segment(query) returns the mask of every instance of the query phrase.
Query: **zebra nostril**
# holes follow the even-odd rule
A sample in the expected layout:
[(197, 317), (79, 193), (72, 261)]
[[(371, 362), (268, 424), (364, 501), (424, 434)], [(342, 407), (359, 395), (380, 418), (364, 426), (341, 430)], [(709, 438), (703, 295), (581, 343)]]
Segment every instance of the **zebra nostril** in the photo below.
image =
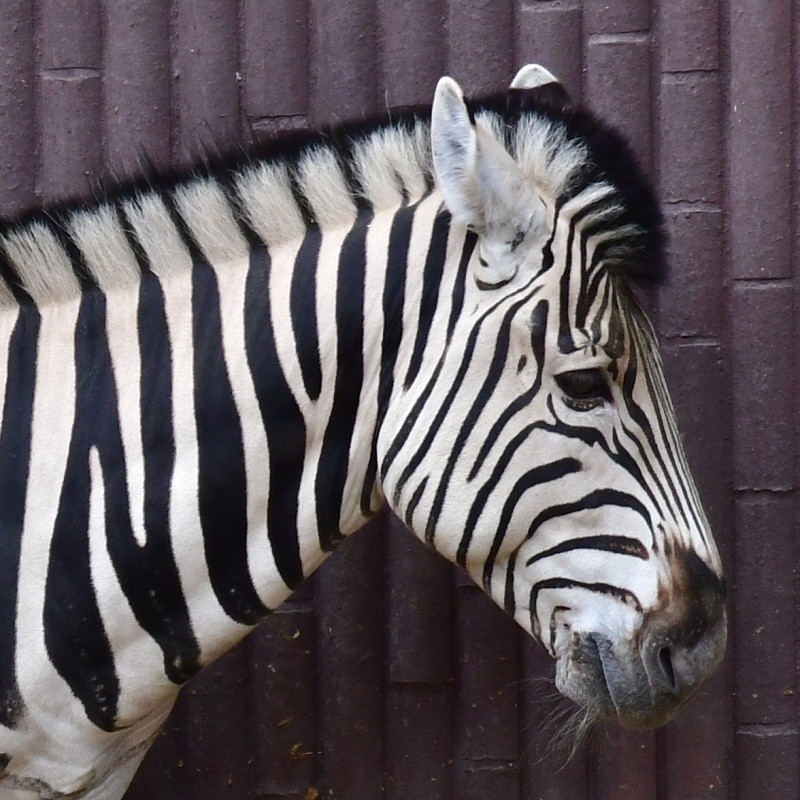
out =
[(661, 668), (661, 672), (666, 686), (671, 692), (676, 692), (678, 688), (671, 650), (668, 646), (663, 646), (658, 651), (658, 661)]

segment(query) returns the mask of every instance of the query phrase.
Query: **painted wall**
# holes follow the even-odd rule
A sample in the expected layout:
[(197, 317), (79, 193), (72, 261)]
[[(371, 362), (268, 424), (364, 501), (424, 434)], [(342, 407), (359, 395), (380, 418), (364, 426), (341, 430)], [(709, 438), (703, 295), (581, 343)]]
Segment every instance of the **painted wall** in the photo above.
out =
[(730, 652), (720, 673), (675, 722), (655, 733), (600, 732), (569, 763), (544, 753), (559, 727), (548, 660), (472, 585), (386, 517), (347, 543), (305, 587), (242, 645), (190, 685), (137, 778), (129, 798), (402, 800), (723, 800), (798, 800), (797, 600), (792, 587), (797, 563), (796, 342), (797, 146), (800, 12), (787, 0), (322, 0), (5, 0), (0, 25), (0, 214), (6, 217), (64, 195), (90, 194), (94, 180), (111, 172), (130, 174), (145, 157), (159, 165), (183, 164), (200, 148), (326, 123), (395, 105), (429, 101), (438, 76), (450, 72), (470, 93), (502, 88), (519, 65), (538, 60), (562, 77), (569, 90), (628, 133), (660, 189), (672, 237), (672, 279), (652, 301), (687, 449), (727, 565), (733, 623)]

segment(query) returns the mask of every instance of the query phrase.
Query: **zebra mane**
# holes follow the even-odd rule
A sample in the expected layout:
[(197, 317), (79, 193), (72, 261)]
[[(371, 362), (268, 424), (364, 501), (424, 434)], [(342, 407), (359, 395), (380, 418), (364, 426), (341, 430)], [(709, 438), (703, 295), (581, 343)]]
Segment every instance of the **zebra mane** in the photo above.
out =
[[(93, 199), (78, 198), (54, 203), (0, 223), (0, 307), (32, 301), (41, 304), (64, 301), (95, 285), (105, 291), (135, 283), (147, 269), (160, 275), (189, 266), (196, 255), (215, 263), (245, 257), (254, 241), (274, 246), (300, 238), (311, 225), (324, 229), (351, 224), (360, 209), (385, 210), (418, 200), (434, 187), (430, 139), (430, 106), (389, 111), (376, 120), (346, 123), (315, 132), (293, 132), (226, 156), (207, 156), (183, 171), (148, 170), (126, 182), (108, 181), (97, 188)], [(662, 218), (652, 189), (623, 138), (583, 108), (568, 108), (528, 93), (510, 92), (470, 103), (470, 113), (503, 143), (538, 189), (560, 203), (594, 184), (612, 185), (606, 217), (621, 235), (608, 255), (609, 268), (636, 280), (660, 281), (664, 274)]]

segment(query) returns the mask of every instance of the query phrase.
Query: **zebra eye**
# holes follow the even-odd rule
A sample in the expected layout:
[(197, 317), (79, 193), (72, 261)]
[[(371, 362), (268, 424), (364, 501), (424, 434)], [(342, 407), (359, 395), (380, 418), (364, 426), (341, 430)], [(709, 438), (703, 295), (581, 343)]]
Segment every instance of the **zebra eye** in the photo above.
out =
[(597, 369), (581, 369), (562, 373), (555, 376), (556, 383), (565, 395), (564, 402), (572, 409), (578, 411), (587, 411), (600, 406), (605, 401), (611, 402), (611, 395), (607, 381), (601, 370)]

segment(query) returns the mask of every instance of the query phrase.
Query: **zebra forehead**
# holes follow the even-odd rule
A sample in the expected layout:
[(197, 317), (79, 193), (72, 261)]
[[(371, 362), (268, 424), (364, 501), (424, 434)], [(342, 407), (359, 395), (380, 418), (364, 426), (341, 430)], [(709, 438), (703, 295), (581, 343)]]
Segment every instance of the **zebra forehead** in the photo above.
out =
[[(252, 233), (270, 247), (301, 238), (311, 225), (323, 229), (351, 223), (364, 203), (377, 212), (421, 199), (434, 185), (430, 140), (430, 106), (389, 112), (377, 120), (344, 124), (315, 133), (295, 132), (226, 157), (209, 157), (183, 171), (143, 174), (129, 182), (98, 187), (95, 201), (69, 200), (27, 213), (0, 226), (0, 305), (10, 305), (26, 295), (36, 303), (58, 302), (78, 294), (87, 277), (103, 289), (138, 280), (141, 271), (132, 253), (144, 253), (154, 273), (167, 272), (166, 263), (185, 263), (182, 244), (198, 248), (212, 262), (240, 257)], [(626, 277), (657, 279), (663, 274), (661, 220), (653, 192), (623, 139), (584, 110), (561, 109), (550, 106), (513, 108), (504, 94), (470, 103), (472, 117), (506, 147), (537, 190), (561, 206), (598, 184), (611, 189), (607, 207), (613, 211), (617, 240), (609, 243), (609, 263)], [(147, 217), (156, 217), (156, 228), (144, 223)]]

